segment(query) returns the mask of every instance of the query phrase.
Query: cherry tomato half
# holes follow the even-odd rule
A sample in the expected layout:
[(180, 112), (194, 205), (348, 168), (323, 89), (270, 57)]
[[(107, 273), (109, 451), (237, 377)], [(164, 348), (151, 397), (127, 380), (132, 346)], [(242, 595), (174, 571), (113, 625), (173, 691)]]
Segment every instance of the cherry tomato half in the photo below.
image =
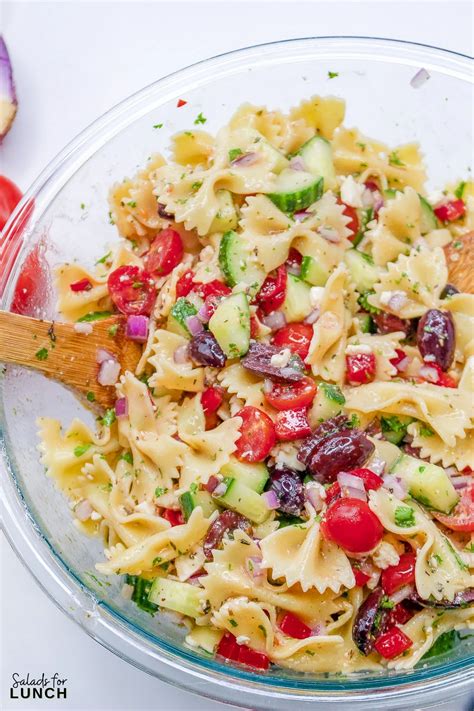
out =
[(183, 525), (185, 522), (182, 512), (178, 510), (168, 509), (164, 509), (161, 515), (166, 520), (173, 526)]
[(256, 296), (256, 301), (263, 313), (267, 315), (276, 310), (281, 306), (285, 298), (287, 278), (287, 273), (283, 264), (274, 273), (267, 276), (262, 286)]
[(270, 392), (264, 392), (266, 401), (278, 410), (284, 410), (308, 407), (312, 402), (316, 394), (317, 388), (316, 384), (310, 377), (305, 377), (293, 383), (274, 383)]
[(367, 468), (359, 468), (352, 470), (351, 469), (349, 473), (360, 478), (364, 481), (365, 489), (368, 490), (376, 490), (380, 488), (383, 483), (383, 479), (379, 476)]
[(307, 418), (307, 409), (304, 407), (296, 409), (286, 409), (278, 412), (275, 419), (275, 432), (278, 440), (285, 441), (293, 441), (307, 436), (311, 434), (311, 428)]
[(236, 443), (237, 448), (235, 455), (239, 460), (247, 462), (259, 462), (265, 460), (276, 441), (275, 429), (271, 419), (264, 411), (252, 406), (245, 406), (236, 414), (243, 419), (241, 430), (241, 435)]
[(353, 553), (363, 553), (373, 550), (381, 540), (383, 535), (383, 526), (364, 500), (348, 497), (335, 500), (328, 509), (322, 524), (323, 535), (347, 551)]
[(201, 398), (201, 403), (205, 414), (210, 413), (216, 412), (219, 408), (223, 401), (223, 397), (222, 392), (220, 388), (213, 387), (209, 387), (202, 393)]
[(18, 187), (9, 179), (4, 176), (0, 175), (0, 231), (2, 231), (9, 217), (22, 197), (22, 194)]
[(170, 228), (168, 228), (161, 231), (155, 238), (151, 245), (148, 253), (145, 258), (145, 264), (149, 272), (155, 277), (167, 276), (181, 261), (183, 257), (184, 251), (183, 243), (181, 237), (177, 231)]
[(474, 532), (474, 480), (473, 483), (468, 484), (462, 492), (460, 500), (451, 514), (444, 514), (433, 510), (432, 515), (444, 525), (454, 531), (469, 532)]
[(176, 298), (185, 297), (191, 292), (195, 285), (193, 281), (194, 277), (194, 272), (191, 270), (186, 270), (178, 280), (176, 284)]
[(281, 348), (288, 348), (294, 353), (300, 356), (303, 361), (307, 357), (313, 333), (313, 328), (311, 325), (302, 323), (292, 323), (277, 330), (272, 339), (273, 344)]
[(443, 222), (452, 222), (457, 220), (465, 214), (466, 206), (462, 199), (457, 199), (445, 203), (434, 208), (434, 212), (438, 219)]
[(412, 551), (401, 555), (398, 564), (389, 567), (382, 571), (381, 578), (381, 583), (384, 591), (387, 595), (391, 595), (405, 585), (412, 583), (415, 579), (415, 573), (416, 555)]
[(376, 359), (374, 353), (357, 353), (357, 354), (346, 355), (346, 377), (349, 384), (354, 385), (364, 384), (372, 382), (374, 380), (376, 372)]
[(344, 207), (343, 214), (351, 219), (346, 226), (352, 233), (347, 238), (352, 241), (357, 235), (359, 231), (359, 220), (357, 212), (355, 208), (346, 204), (339, 198), (337, 198), (337, 202)]
[(155, 299), (156, 291), (154, 283), (150, 275), (147, 271), (141, 269), (137, 266), (122, 266), (111, 272), (108, 278), (108, 287), (111, 298), (118, 310), (127, 315), (150, 315), (153, 305)]
[(208, 297), (225, 296), (229, 295), (232, 291), (228, 286), (221, 281), (217, 279), (207, 283), (200, 283), (193, 288), (203, 299), (207, 299)]

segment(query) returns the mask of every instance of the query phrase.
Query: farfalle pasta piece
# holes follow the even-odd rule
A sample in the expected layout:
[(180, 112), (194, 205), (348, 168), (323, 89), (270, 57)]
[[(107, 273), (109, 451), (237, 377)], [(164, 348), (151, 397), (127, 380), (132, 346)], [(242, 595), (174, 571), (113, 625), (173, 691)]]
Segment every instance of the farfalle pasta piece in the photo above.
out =
[(343, 122), (345, 114), (345, 101), (341, 98), (329, 96), (327, 97), (313, 96), (308, 100), (304, 100), (296, 107), (291, 109), (289, 116), (294, 121), (302, 120), (307, 125), (313, 129), (314, 133), (318, 133), (327, 139), (332, 139), (335, 131)]
[(173, 305), (176, 301), (176, 289), (177, 283), (184, 273), (190, 269), (193, 259), (191, 255), (185, 254), (182, 261), (173, 269), (159, 289), (154, 308), (154, 316), (157, 320), (166, 318), (169, 314)]
[(192, 131), (186, 131), (175, 134), (171, 139), (171, 157), (174, 162), (184, 166), (190, 166), (195, 167), (199, 165), (204, 167), (208, 167), (213, 157), (215, 149), (215, 138), (207, 132), (200, 130), (194, 130)]
[(265, 398), (263, 388), (263, 380), (241, 366), (240, 363), (235, 363), (224, 368), (217, 376), (220, 384), (230, 395), (235, 395), (241, 402), (241, 406), (247, 405), (251, 405), (260, 409), (268, 410), (268, 404)]
[(190, 362), (176, 363), (174, 359), (174, 353), (178, 348), (187, 344), (187, 339), (179, 335), (163, 329), (156, 329), (154, 337), (154, 342), (152, 346), (153, 356), (148, 359), (149, 364), (155, 369), (149, 380), (150, 387), (162, 387), (169, 391), (201, 392), (204, 388), (204, 369), (200, 367), (194, 367)]
[[(447, 282), (448, 274), (444, 253), (440, 247), (433, 250), (422, 249), (418, 250), (413, 249), (408, 256), (400, 254), (395, 262), (389, 263), (386, 272), (381, 274), (379, 282), (374, 285), (375, 293), (367, 298), (371, 305), (391, 312), (403, 319), (409, 319), (422, 316), (429, 309), (438, 307), (440, 294)], [(426, 268), (429, 260), (429, 269)]]
[(263, 539), (260, 544), (263, 556), (262, 565), (272, 570), (272, 579), (284, 578), (289, 586), (299, 583), (304, 593), (311, 588), (316, 588), (322, 594), (328, 589), (336, 593), (340, 593), (341, 587), (351, 588), (356, 584), (349, 560), (344, 552), (338, 546), (327, 540), (322, 536), (319, 523), (314, 518), (305, 523), (287, 526), (276, 531)]
[(226, 630), (236, 636), (239, 643), (261, 652), (271, 653), (274, 641), (274, 626), (276, 626), (276, 614), (274, 606), (249, 600), (246, 596), (242, 596), (228, 599), (217, 611), (212, 613), (211, 621), (217, 628)]
[(454, 295), (448, 299), (443, 300), (443, 308), (451, 312), (455, 323), (456, 333), (456, 350), (455, 355), (457, 360), (463, 362), (474, 354), (474, 294), (461, 293)]
[(230, 125), (231, 129), (244, 128), (250, 128), (256, 131), (266, 138), (272, 145), (286, 154), (296, 150), (315, 134), (305, 121), (297, 117), (288, 117), (277, 111), (270, 111), (264, 107), (260, 107), (249, 104), (243, 104), (231, 118)]

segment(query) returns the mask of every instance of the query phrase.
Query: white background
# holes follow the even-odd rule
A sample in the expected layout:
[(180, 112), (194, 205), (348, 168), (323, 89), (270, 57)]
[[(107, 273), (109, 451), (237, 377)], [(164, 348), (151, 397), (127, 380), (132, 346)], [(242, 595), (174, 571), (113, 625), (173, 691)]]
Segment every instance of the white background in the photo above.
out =
[[(0, 6), (0, 27), (9, 48), (14, 66), (20, 107), (16, 123), (0, 151), (0, 172), (14, 180), (24, 190), (62, 147), (95, 118), (134, 91), (168, 73), (209, 56), (252, 44), (299, 36), (322, 35), (367, 35), (398, 38), (439, 46), (472, 55), (473, 5), (468, 1), (388, 2), (316, 2), (225, 2), (79, 2), (72, 0), (61, 2), (7, 2)], [(217, 711), (230, 707), (201, 699), (160, 682), (126, 664), (91, 640), (49, 601), (13, 554), (2, 534), (1, 580), (1, 622), (2, 638), (1, 679), (3, 707), (8, 709), (53, 708), (52, 702), (9, 702), (6, 698), (13, 671), (35, 676), (56, 671), (68, 680), (68, 701), (58, 701), (54, 708), (68, 709), (181, 710)]]

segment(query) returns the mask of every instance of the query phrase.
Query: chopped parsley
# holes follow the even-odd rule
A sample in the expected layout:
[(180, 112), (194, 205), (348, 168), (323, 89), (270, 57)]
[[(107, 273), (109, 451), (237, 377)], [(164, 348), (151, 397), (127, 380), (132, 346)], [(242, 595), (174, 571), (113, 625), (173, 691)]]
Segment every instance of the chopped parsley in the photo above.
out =
[(202, 185), (202, 181), (196, 181), (191, 185), (191, 189), (194, 191), (200, 190), (199, 189)]
[(85, 203), (81, 203), (80, 206), (81, 210), (84, 210), (86, 206), (85, 207)]
[(83, 322), (91, 322), (108, 318), (112, 316), (112, 312), (108, 311), (97, 311), (95, 312), (90, 312), (86, 314), (77, 320), (78, 323)]
[(168, 490), (167, 488), (157, 487), (155, 490), (155, 497), (159, 498), (160, 497), (168, 492)]
[(388, 161), (390, 165), (396, 166), (405, 167), (405, 163), (402, 162), (398, 155), (398, 153), (396, 150), (391, 152), (388, 158)]
[(202, 113), (203, 112), (200, 112), (194, 121), (194, 123), (195, 125), (204, 124), (207, 122), (207, 118), (204, 117)]
[(387, 596), (383, 596), (382, 601), (381, 599), (380, 607), (383, 609), (392, 609), (395, 607), (395, 603)]
[(335, 78), (339, 76), (339, 73), (337, 72), (328, 71), (328, 78), (331, 79)]
[(122, 454), (119, 459), (124, 461), (131, 465), (133, 464), (133, 457), (131, 452), (126, 452)]
[(454, 192), (454, 194), (458, 199), (462, 199), (466, 183), (465, 181), (461, 181), (456, 188)]
[(419, 427), (419, 434), (424, 437), (430, 437), (434, 435), (434, 433), (433, 429), (426, 424), (425, 423), (421, 423)]
[(395, 521), (396, 525), (403, 528), (408, 527), (414, 526), (416, 522), (415, 519), (414, 510), (409, 506), (398, 506), (395, 510)]
[(233, 618), (229, 618), (229, 623), (230, 623), (232, 627), (237, 627), (238, 625), (238, 623)]
[(243, 154), (242, 150), (239, 148), (233, 148), (228, 151), (229, 160), (230, 162), (234, 161), (237, 157)]
[(115, 325), (110, 326), (107, 331), (108, 335), (113, 338), (114, 337), (116, 336), (118, 329), (118, 324), (113, 324)]
[(86, 399), (90, 402), (94, 402), (95, 400), (95, 396), (93, 392), (92, 391), (88, 391), (86, 395)]
[(48, 359), (48, 357), (49, 353), (47, 348), (42, 348), (35, 353), (35, 357), (40, 361), (44, 361)]
[(128, 207), (135, 208), (137, 207), (137, 205), (136, 201), (130, 201), (126, 203)]
[(155, 129), (159, 129), (163, 127), (163, 123), (156, 123), (158, 124), (154, 124), (153, 127)]
[(116, 420), (116, 414), (114, 409), (107, 409), (103, 416), (100, 420), (100, 423), (105, 426), (110, 427)]
[(92, 445), (90, 443), (86, 443), (86, 444), (79, 445), (74, 448), (74, 456), (76, 457), (80, 457), (84, 454), (90, 449)]
[(111, 255), (112, 257), (112, 253), (110, 250), (109, 252), (95, 262), (96, 265), (101, 264), (105, 264), (108, 260), (109, 262)]

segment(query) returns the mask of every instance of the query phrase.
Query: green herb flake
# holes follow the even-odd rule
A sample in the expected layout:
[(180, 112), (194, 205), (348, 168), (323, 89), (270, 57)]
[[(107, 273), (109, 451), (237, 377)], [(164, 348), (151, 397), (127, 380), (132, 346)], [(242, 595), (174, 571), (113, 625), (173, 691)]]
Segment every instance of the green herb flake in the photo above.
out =
[(328, 71), (328, 78), (331, 79), (335, 78), (339, 76), (339, 73), (337, 72)]
[(461, 181), (456, 188), (454, 192), (454, 194), (458, 199), (462, 199), (466, 183), (465, 181)]
[(74, 448), (74, 456), (76, 457), (80, 457), (86, 453), (91, 447), (92, 446), (89, 442), (85, 444), (79, 445)]
[(409, 506), (398, 506), (395, 510), (395, 522), (397, 526), (404, 528), (412, 527), (416, 524), (414, 510)]
[(229, 618), (229, 622), (233, 628), (237, 627), (238, 625), (237, 621), (231, 618)]
[(110, 250), (109, 252), (95, 262), (96, 265), (101, 264), (105, 264), (108, 260), (109, 262), (112, 255), (112, 253)]
[(115, 325), (110, 326), (107, 330), (108, 335), (113, 338), (114, 337), (116, 336), (118, 329), (118, 324), (113, 324)]
[(168, 490), (167, 488), (157, 487), (155, 490), (155, 497), (159, 498), (160, 497), (168, 492)]
[(90, 402), (94, 402), (95, 400), (95, 396), (93, 392), (92, 391), (88, 391), (86, 395), (86, 399)]
[(232, 162), (239, 156), (243, 154), (242, 150), (239, 148), (233, 148), (228, 151), (229, 161)]
[(130, 201), (126, 203), (128, 207), (135, 208), (137, 207), (137, 205), (136, 201)]
[(131, 465), (133, 464), (133, 457), (131, 452), (126, 452), (122, 454), (119, 459), (124, 461)]
[(156, 123), (158, 124), (154, 124), (153, 127), (155, 129), (161, 129), (163, 127), (163, 123)]
[(116, 414), (114, 409), (107, 409), (100, 421), (102, 425), (109, 427), (116, 421)]
[(86, 206), (85, 207), (85, 203), (81, 203), (80, 206), (81, 210), (84, 210)]
[(389, 156), (388, 159), (389, 164), (393, 166), (405, 167), (405, 163), (402, 162), (398, 155), (398, 151), (392, 151)]
[(101, 320), (103, 320), (112, 316), (112, 312), (108, 311), (98, 311), (94, 312), (90, 312), (86, 314), (77, 320), (78, 323), (83, 322), (91, 322)]
[(424, 437), (430, 437), (434, 435), (434, 432), (431, 427), (424, 423), (421, 423), (419, 427), (419, 434)]
[(35, 357), (40, 361), (44, 361), (48, 359), (48, 357), (49, 353), (47, 348), (42, 348), (35, 353)]
[(395, 607), (395, 603), (387, 596), (383, 596), (382, 601), (381, 599), (380, 607), (383, 609), (392, 609)]
[(207, 118), (204, 117), (202, 113), (203, 112), (200, 112), (194, 121), (194, 123), (195, 125), (204, 124), (207, 122)]

